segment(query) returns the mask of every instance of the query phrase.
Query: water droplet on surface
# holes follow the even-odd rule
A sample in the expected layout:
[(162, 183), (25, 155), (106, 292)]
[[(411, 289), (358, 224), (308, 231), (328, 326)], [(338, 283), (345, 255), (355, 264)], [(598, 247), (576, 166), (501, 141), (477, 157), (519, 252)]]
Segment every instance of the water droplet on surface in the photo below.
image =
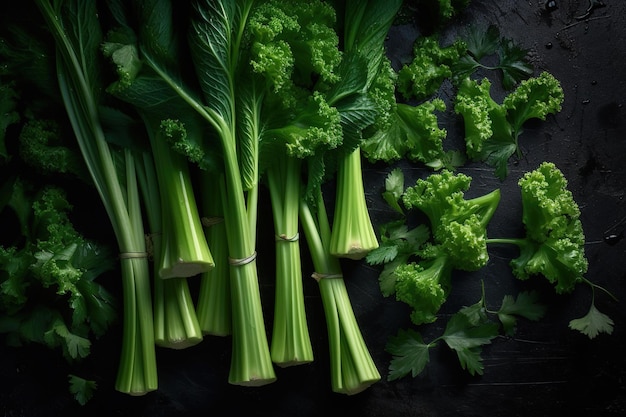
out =
[(557, 2), (554, 0), (548, 0), (545, 5), (546, 10), (550, 12), (554, 11), (559, 8), (558, 7)]
[(616, 244), (623, 239), (624, 235), (623, 231), (618, 234), (613, 233), (609, 234), (604, 237), (604, 242), (612, 246)]
[(545, 44), (545, 48), (548, 49), (552, 49), (553, 45), (551, 42), (549, 42)]
[(590, 99), (584, 99), (583, 101), (582, 99), (582, 104), (583, 104), (585, 105), (590, 103)]

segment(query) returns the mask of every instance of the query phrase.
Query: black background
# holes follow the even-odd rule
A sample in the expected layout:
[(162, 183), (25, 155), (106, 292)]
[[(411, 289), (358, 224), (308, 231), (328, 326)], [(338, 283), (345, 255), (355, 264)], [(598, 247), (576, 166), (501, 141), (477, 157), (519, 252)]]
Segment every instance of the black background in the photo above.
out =
[[(545, 160), (555, 162), (569, 180), (569, 186), (581, 208), (581, 217), (587, 238), (588, 278), (618, 296), (618, 303), (598, 291), (595, 304), (615, 321), (615, 331), (591, 340), (567, 327), (569, 320), (586, 314), (592, 293), (582, 285), (570, 295), (556, 296), (548, 284), (539, 279), (521, 283), (512, 277), (507, 264), (511, 253), (494, 248), (489, 265), (475, 274), (455, 273), (452, 292), (441, 312), (441, 320), (420, 329), (426, 341), (441, 333), (447, 315), (479, 300), (481, 279), (485, 284), (488, 305), (498, 307), (503, 295), (537, 288), (549, 307), (545, 319), (535, 323), (521, 321), (514, 337), (499, 337), (483, 350), (485, 375), (473, 377), (461, 370), (454, 354), (442, 348), (434, 350), (426, 372), (418, 377), (389, 382), (385, 380), (390, 357), (384, 350), (385, 342), (401, 328), (410, 327), (407, 307), (381, 296), (376, 279), (378, 271), (362, 262), (347, 261), (343, 263), (347, 286), (362, 332), (383, 379), (361, 394), (347, 396), (330, 391), (326, 328), (318, 287), (313, 278), (305, 281), (306, 307), (316, 362), (292, 368), (276, 368), (277, 382), (263, 387), (240, 387), (227, 384), (230, 355), (230, 338), (208, 337), (200, 344), (180, 352), (158, 348), (159, 390), (139, 398), (115, 392), (113, 386), (118, 363), (121, 329), (114, 326), (106, 337), (93, 345), (92, 353), (75, 371), (99, 382), (95, 397), (84, 407), (78, 406), (67, 392), (67, 366), (59, 354), (34, 345), (18, 349), (2, 347), (0, 354), (0, 413), (7, 416), (87, 415), (132, 416), (317, 416), (329, 413), (368, 416), (552, 416), (557, 413), (593, 416), (614, 416), (626, 414), (626, 380), (624, 291), (626, 243), (622, 238), (626, 227), (626, 128), (623, 104), (626, 91), (626, 1), (605, 1), (584, 19), (578, 19), (592, 3), (586, 0), (555, 1), (557, 8), (547, 11), (543, 1), (473, 0), (468, 10), (443, 32), (449, 39), (472, 24), (496, 24), (502, 34), (528, 49), (537, 71), (546, 69), (561, 81), (566, 96), (562, 111), (544, 122), (528, 122), (519, 140), (525, 157), (511, 164), (511, 173), (505, 181), (497, 180), (491, 170), (480, 164), (468, 164), (460, 170), (474, 178), (469, 196), (501, 188), (502, 201), (488, 229), (491, 237), (520, 234), (520, 202), (516, 184), (519, 177)], [(260, 221), (259, 244), (258, 268), (267, 323), (271, 323), (273, 239), (270, 221)], [(374, 224), (379, 225), (391, 216), (380, 196), (389, 165), (363, 165), (367, 198)], [(409, 24), (393, 28), (389, 41), (389, 53), (397, 66), (407, 58), (420, 27)], [(463, 130), (458, 118), (448, 111), (439, 121), (448, 131), (448, 146), (457, 147)], [(429, 172), (418, 166), (402, 163), (408, 183)], [(270, 219), (269, 196), (262, 192), (260, 218)], [(449, 103), (452, 91), (444, 86), (440, 96)], [(107, 284), (113, 292), (120, 289), (113, 275)], [(304, 259), (304, 276), (313, 271)]]

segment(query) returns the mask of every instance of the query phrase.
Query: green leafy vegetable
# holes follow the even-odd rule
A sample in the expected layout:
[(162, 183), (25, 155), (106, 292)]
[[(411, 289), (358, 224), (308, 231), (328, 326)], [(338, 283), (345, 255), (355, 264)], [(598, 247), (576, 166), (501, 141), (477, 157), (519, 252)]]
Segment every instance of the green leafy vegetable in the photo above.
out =
[(72, 1), (52, 4), (48, 1), (38, 0), (36, 4), (53, 39), (56, 50), (56, 73), (63, 104), (94, 185), (100, 195), (115, 234), (121, 255), (121, 270), (124, 293), (124, 332), (122, 351), (116, 387), (121, 392), (140, 394), (157, 389), (156, 365), (149, 270), (147, 259), (140, 198), (135, 171), (135, 157), (130, 150), (120, 150), (107, 141), (100, 117), (99, 108), (103, 86), (100, 78), (103, 65), (99, 57), (102, 40), (102, 30), (95, 4)]
[[(555, 291), (560, 294), (572, 292), (577, 284), (585, 282), (594, 289), (596, 285), (588, 281), (584, 276), (588, 268), (588, 261), (585, 254), (585, 237), (580, 217), (580, 210), (571, 192), (567, 187), (567, 178), (553, 162), (542, 162), (538, 168), (525, 174), (519, 181), (523, 212), (522, 219), (526, 232), (525, 238), (488, 238), (488, 244), (512, 244), (519, 248), (519, 256), (511, 260), (510, 264), (514, 275), (523, 281), (533, 276), (543, 276), (554, 285)], [(582, 319), (570, 323), (570, 327), (586, 334), (592, 339), (599, 332), (612, 332), (612, 321), (606, 316), (596, 311), (593, 297), (589, 315)]]
[[(446, 325), (444, 333), (425, 344), (420, 333), (412, 329), (399, 330), (398, 334), (390, 339), (385, 348), (392, 356), (389, 366), (388, 380), (394, 380), (410, 375), (414, 378), (425, 370), (430, 358), (430, 350), (436, 347), (440, 341), (445, 342), (446, 346), (456, 352), (461, 368), (465, 370), (471, 375), (482, 375), (484, 371), (482, 352), (482, 347), (491, 343), (493, 339), (503, 333), (511, 336), (514, 332), (514, 325), (519, 316), (533, 321), (542, 318), (545, 311), (545, 307), (536, 303), (536, 294), (523, 292), (515, 298), (509, 295), (505, 295), (500, 308), (496, 311), (491, 311), (486, 308), (484, 288), (484, 284), (482, 294), (479, 301), (473, 305), (462, 308), (450, 317)], [(497, 317), (501, 323), (494, 321), (493, 316)]]
[(508, 175), (508, 162), (513, 154), (521, 155), (518, 139), (523, 130), (523, 125), (530, 119), (545, 120), (549, 114), (559, 113), (564, 97), (563, 90), (558, 80), (548, 72), (544, 72), (521, 82), (517, 88), (506, 96), (500, 105), (491, 97), (491, 82), (485, 78), (480, 82), (466, 77), (460, 84), (453, 109), (464, 118), (466, 151), (470, 159), (484, 162), (495, 168), (495, 175), (502, 180)]
[(70, 391), (81, 405), (85, 405), (93, 396), (94, 392), (97, 388), (97, 383), (92, 380), (88, 380), (72, 374), (71, 373), (68, 377), (70, 385)]
[[(483, 196), (465, 199), (464, 192), (469, 188), (471, 177), (444, 170), (440, 173), (431, 174), (425, 179), (418, 179), (414, 186), (406, 188), (398, 198), (402, 201), (404, 209), (408, 211), (415, 209), (426, 215), (428, 222), (410, 230), (406, 227), (407, 218), (384, 225), (381, 231), (381, 245), (365, 259), (372, 265), (384, 265), (378, 278), (384, 296), (395, 294), (396, 298), (412, 307), (411, 319), (414, 324), (435, 322), (437, 313), (449, 295), (453, 269), (475, 271), (485, 266), (489, 258), (486, 241), (486, 228), (500, 200), (499, 189)], [(388, 183), (399, 196), (396, 184), (401, 172), (394, 171), (387, 177), (392, 179)]]
[(466, 49), (465, 43), (459, 39), (447, 46), (440, 46), (439, 34), (418, 37), (413, 47), (413, 58), (411, 62), (405, 65), (398, 71), (397, 88), (405, 99), (423, 100), (432, 96), (441, 86), (444, 80), (453, 77), (453, 68)]
[[(490, 24), (487, 28), (473, 26), (461, 38), (466, 45), (467, 53), (462, 55), (453, 67), (453, 79), (458, 81), (470, 76), (478, 69), (483, 69), (491, 71), (500, 71), (502, 75), (502, 85), (505, 90), (512, 90), (520, 81), (530, 78), (533, 74), (533, 67), (527, 59), (528, 51), (522, 48), (510, 39), (501, 37), (498, 27)], [(484, 62), (494, 55), (497, 55), (497, 63), (492, 66), (488, 65)]]
[(447, 135), (446, 129), (440, 128), (437, 113), (445, 110), (445, 103), (440, 99), (434, 99), (415, 106), (403, 103), (397, 103), (395, 110), (390, 116), (388, 128), (379, 130), (371, 136), (364, 140), (362, 147), (363, 153), (371, 163), (382, 161), (388, 164), (405, 159), (415, 162), (419, 162), (436, 169), (444, 168), (453, 169), (457, 166), (462, 164), (462, 160), (455, 157), (456, 152), (445, 152), (443, 142)]
[(103, 336), (117, 317), (117, 304), (114, 298), (97, 279), (114, 268), (114, 258), (109, 247), (86, 238), (78, 232), (70, 219), (71, 206), (64, 191), (57, 186), (44, 186), (40, 189), (34, 184), (19, 178), (13, 182), (13, 193), (6, 206), (0, 206), (0, 213), (19, 212), (21, 235), (9, 246), (0, 246), (0, 330), (4, 335), (8, 344), (16, 346), (32, 343), (37, 343), (59, 351), (70, 365), (85, 358), (90, 354), (93, 341)]
[(62, 133), (58, 121), (51, 119), (32, 119), (23, 124), (19, 137), (19, 153), (24, 162), (45, 175), (53, 174), (71, 175), (86, 182), (90, 181), (89, 174), (79, 150), (69, 142), (75, 141), (71, 133)]

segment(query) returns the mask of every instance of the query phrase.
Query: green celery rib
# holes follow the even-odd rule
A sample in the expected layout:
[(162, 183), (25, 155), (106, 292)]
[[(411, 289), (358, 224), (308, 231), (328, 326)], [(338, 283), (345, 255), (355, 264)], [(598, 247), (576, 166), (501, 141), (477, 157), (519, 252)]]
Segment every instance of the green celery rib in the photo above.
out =
[(314, 275), (318, 281), (326, 319), (329, 342), (331, 387), (334, 392), (351, 395), (361, 392), (380, 380), (381, 376), (369, 352), (354, 313), (345, 284), (338, 258), (330, 254), (329, 248), (331, 230), (320, 191), (317, 206), (317, 217), (313, 214), (307, 202), (302, 198), (300, 205), (300, 219), (307, 241), (314, 267), (316, 271)]
[(154, 315), (155, 327), (155, 343), (162, 347), (177, 349), (183, 349), (200, 343), (203, 339), (202, 334), (189, 288), (187, 278), (177, 278), (163, 279), (156, 277), (154, 281), (155, 303)]
[(362, 335), (352, 308), (344, 279), (340, 277), (319, 279), (319, 286), (329, 327), (334, 337), (329, 337), (330, 347), (331, 373), (331, 385), (334, 392), (352, 395), (363, 391), (381, 379), (380, 374), (372, 359)]
[(231, 365), (228, 380), (232, 385), (259, 386), (274, 382), (276, 378), (268, 349), (259, 348), (259, 344), (267, 346), (267, 337), (265, 328), (263, 324), (261, 305), (250, 301), (260, 299), (256, 268), (256, 261), (243, 265), (231, 266), (231, 292), (233, 300), (244, 300), (240, 303), (233, 302), (232, 321), (232, 354)]
[(142, 259), (127, 259), (122, 261), (121, 270), (123, 284), (124, 308), (123, 337), (119, 368), (115, 384), (116, 390), (132, 395), (142, 395), (157, 389), (158, 384), (156, 365), (156, 359), (154, 345), (153, 322), (150, 292), (149, 271), (147, 263)]
[(165, 138), (158, 134), (150, 135), (155, 164), (158, 168), (157, 173), (161, 197), (162, 217), (163, 249), (159, 275), (165, 279), (196, 276), (214, 267), (214, 262), (201, 224), (194, 192), (186, 159), (181, 155), (171, 151)]
[(228, 260), (228, 244), (222, 203), (225, 197), (220, 192), (224, 189), (220, 185), (223, 179), (221, 175), (217, 178), (204, 174), (209, 178), (203, 178), (202, 189), (205, 230), (208, 242), (215, 260), (215, 267), (202, 274), (197, 304), (197, 314), (201, 330), (205, 334), (219, 336), (226, 336), (232, 334), (231, 319), (230, 275)]
[(270, 349), (273, 362), (283, 367), (313, 362), (313, 353), (307, 323), (304, 301), (300, 247), (298, 238), (300, 187), (300, 171), (301, 161), (296, 158), (285, 156), (277, 159), (276, 163), (267, 172), (276, 238), (276, 274), (273, 330)]
[[(199, 12), (197, 24), (193, 24), (190, 30), (197, 42), (191, 43), (192, 55), (197, 46), (196, 54), (216, 54), (217, 68), (225, 72), (224, 98), (229, 104), (228, 109), (219, 106), (224, 102), (215, 102), (213, 97), (206, 97), (215, 108), (204, 104), (189, 93), (147, 54), (145, 62), (195, 111), (199, 113), (215, 130), (220, 141), (224, 166), (224, 210), (229, 256), (231, 260), (251, 259), (249, 263), (230, 265), (232, 316), (232, 352), (229, 382), (238, 385), (263, 385), (276, 380), (266, 335), (255, 258), (256, 189), (244, 191), (237, 153), (239, 144), (236, 138), (235, 106), (236, 100), (232, 76), (237, 63), (237, 52), (247, 14), (253, 1), (228, 4), (238, 9), (237, 17), (241, 21), (239, 27), (233, 28), (218, 14), (229, 10), (224, 3), (215, 1), (200, 1), (194, 4)], [(220, 35), (219, 42), (226, 40), (229, 45), (208, 44), (203, 34), (212, 29), (220, 30), (228, 26)], [(228, 57), (223, 61), (222, 52)], [(204, 61), (204, 56), (199, 56), (200, 61)]]
[(335, 256), (358, 260), (363, 258), (370, 251), (378, 247), (378, 240), (371, 221), (366, 203), (362, 177), (360, 148), (358, 148), (339, 160), (337, 176), (336, 204), (330, 244), (330, 251)]
[[(273, 382), (277, 379), (272, 365), (263, 316), (256, 265), (256, 259), (243, 266), (230, 266), (231, 288), (233, 346), (229, 382), (236, 385), (261, 385)], [(169, 80), (174, 89), (203, 117), (218, 130), (223, 152), (225, 169), (224, 193), (227, 197), (224, 203), (225, 223), (228, 243), (229, 257), (236, 260), (249, 258), (255, 254), (254, 224), (256, 219), (256, 190), (248, 191), (248, 204), (243, 190), (236, 153), (236, 143), (232, 129), (219, 115), (197, 102)], [(160, 74), (167, 79), (167, 74)]]
[[(257, 271), (255, 244), (253, 228), (250, 224), (250, 218), (246, 206), (241, 179), (239, 174), (234, 141), (225, 140), (223, 148), (226, 168), (224, 186), (228, 196), (225, 206), (225, 222), (228, 240), (230, 263), (232, 319), (232, 349), (231, 366), (228, 379), (230, 384), (257, 386), (274, 382), (276, 377), (271, 358), (265, 327)], [(250, 260), (239, 265), (240, 260)]]
[[(116, 390), (133, 395), (141, 395), (157, 389), (157, 380), (148, 261), (143, 255), (146, 251), (134, 160), (129, 150), (124, 153), (125, 181), (118, 178), (112, 151), (106, 140), (98, 117), (97, 104), (87, 72), (79, 56), (84, 52), (81, 48), (73, 45), (63, 25), (67, 23), (78, 26), (85, 22), (64, 19), (60, 10), (53, 8), (49, 1), (37, 0), (37, 4), (55, 41), (57, 50), (57, 74), (64, 104), (84, 159), (106, 210), (118, 242), (120, 252), (129, 256), (123, 256), (121, 262), (124, 308), (123, 335), (120, 361), (116, 382)], [(68, 2), (62, 6), (77, 8), (89, 7), (90, 3)], [(85, 15), (69, 13), (69, 18), (80, 19)], [(96, 14), (86, 13), (88, 17)]]
[[(157, 389), (158, 384), (154, 338), (152, 299), (150, 291), (150, 274), (147, 256), (141, 256), (122, 259), (122, 271), (129, 270), (127, 274), (122, 273), (124, 293), (124, 322), (122, 356), (116, 380), (116, 390), (133, 395), (142, 395)], [(134, 239), (134, 245), (127, 250), (121, 246), (122, 254), (146, 253), (146, 249), (142, 214), (135, 159), (130, 150), (125, 150), (127, 203), (128, 211), (128, 217), (132, 226), (131, 234)], [(132, 358), (124, 359), (125, 345), (131, 346), (125, 353)], [(132, 369), (122, 365), (132, 360)], [(135, 313), (131, 316), (126, 314), (127, 308)]]
[[(150, 235), (151, 251), (154, 262), (154, 273), (153, 284), (154, 296), (153, 305), (154, 339), (158, 346), (177, 349), (182, 349), (196, 344), (202, 341), (203, 337), (199, 325), (186, 277), (182, 277), (163, 279), (159, 273), (159, 268), (162, 264), (162, 256), (164, 233), (162, 232), (164, 225), (163, 214), (165, 205), (161, 203), (164, 198), (162, 185), (164, 181), (159, 182), (155, 166), (157, 159), (151, 157), (155, 154), (148, 155), (144, 152), (140, 161), (142, 165), (137, 169), (140, 187), (144, 198), (145, 211), (151, 231)], [(167, 228), (165, 235), (172, 234)], [(166, 237), (165, 240), (171, 243), (172, 239)], [(178, 239), (185, 237), (177, 233)], [(188, 216), (188, 223), (192, 223)], [(165, 167), (161, 167), (162, 173)]]

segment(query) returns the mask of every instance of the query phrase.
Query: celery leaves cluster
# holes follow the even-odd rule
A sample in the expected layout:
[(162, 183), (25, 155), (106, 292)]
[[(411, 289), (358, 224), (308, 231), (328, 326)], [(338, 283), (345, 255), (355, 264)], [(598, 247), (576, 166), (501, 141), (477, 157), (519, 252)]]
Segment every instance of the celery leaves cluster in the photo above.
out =
[[(453, 270), (475, 271), (485, 266), (489, 258), (487, 251), (487, 227), (500, 201), (500, 191), (495, 190), (483, 196), (466, 199), (464, 194), (469, 188), (472, 178), (464, 174), (443, 170), (424, 179), (418, 179), (414, 185), (402, 190), (398, 194), (404, 218), (387, 225), (383, 230), (381, 248), (370, 253), (366, 261), (373, 265), (384, 265), (380, 278), (381, 290), (385, 296), (393, 296), (412, 307), (411, 320), (416, 325), (435, 321), (439, 310), (446, 300), (451, 288)], [(407, 224), (407, 213), (416, 211), (426, 216), (427, 222), (409, 231)], [(404, 176), (400, 170), (390, 172), (390, 177)], [(388, 179), (390, 183), (403, 184), (403, 179)]]

